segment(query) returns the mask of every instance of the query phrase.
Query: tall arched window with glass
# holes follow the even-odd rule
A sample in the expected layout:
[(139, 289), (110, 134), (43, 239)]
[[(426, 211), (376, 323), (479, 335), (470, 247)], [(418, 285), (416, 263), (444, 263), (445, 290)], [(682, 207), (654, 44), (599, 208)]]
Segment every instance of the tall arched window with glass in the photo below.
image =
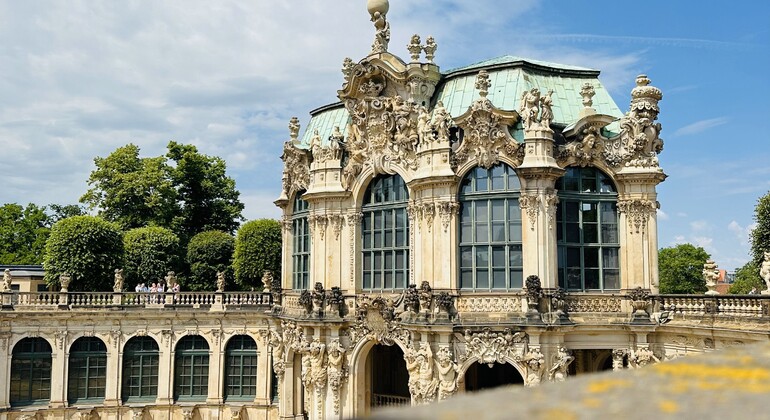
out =
[(599, 290), (620, 290), (618, 217), (617, 206), (617, 190), (611, 178), (599, 170), (591, 167), (568, 167), (564, 176), (558, 180), (557, 185), (559, 200), (557, 211), (557, 229), (559, 285), (565, 289), (582, 291)]
[(245, 335), (236, 335), (229, 340), (226, 347), (225, 370), (225, 400), (229, 401), (234, 400), (240, 400), (242, 401), (253, 400), (256, 395), (257, 371), (257, 346), (254, 339)]
[(203, 337), (196, 335), (184, 336), (176, 345), (174, 371), (175, 375), (174, 380), (174, 396), (175, 400), (188, 401), (202, 401), (206, 399), (208, 392), (209, 354), (209, 346), (207, 341)]
[(50, 398), (51, 386), (52, 354), (52, 349), (47, 340), (39, 338), (24, 338), (14, 346), (12, 352), (9, 391), (9, 401), (11, 406), (17, 406), (39, 404), (47, 404)]
[(522, 287), (522, 231), (521, 212), (519, 204), (520, 182), (516, 173), (510, 166), (501, 163), (488, 169), (477, 167), (468, 172), (462, 180), (460, 186), (459, 199), (461, 207), (460, 220), (460, 288), (473, 290), (510, 289), (518, 289)]
[(405, 289), (409, 276), (409, 228), (407, 214), (408, 191), (402, 178), (398, 174), (378, 177), (372, 180), (366, 190), (362, 207), (362, 288), (366, 290), (390, 290)]
[(310, 263), (310, 236), (308, 224), (309, 203), (302, 198), (304, 191), (296, 193), (294, 200), (292, 218), (292, 231), (293, 235), (292, 250), (292, 267), (293, 289), (300, 290), (304, 290), (309, 288)]
[(134, 336), (124, 345), (123, 354), (122, 383), (121, 393), (122, 403), (154, 401), (157, 395), (159, 368), (159, 346), (155, 340), (147, 336)]
[(104, 399), (105, 395), (106, 381), (107, 349), (103, 341), (95, 337), (81, 337), (74, 342), (70, 350), (69, 361), (67, 394), (69, 403), (97, 402)]

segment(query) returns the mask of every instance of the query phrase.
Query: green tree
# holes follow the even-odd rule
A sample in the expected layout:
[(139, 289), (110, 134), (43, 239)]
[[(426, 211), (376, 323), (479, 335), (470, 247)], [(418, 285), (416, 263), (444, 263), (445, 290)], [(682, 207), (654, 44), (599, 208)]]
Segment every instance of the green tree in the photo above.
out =
[(182, 245), (186, 245), (190, 238), (197, 233), (208, 230), (218, 230), (233, 233), (242, 219), (241, 213), (244, 206), (235, 187), (235, 181), (226, 175), (226, 166), (222, 158), (200, 154), (195, 146), (169, 142), (167, 156), (144, 158), (139, 157), (139, 148), (132, 144), (120, 147), (105, 158), (98, 157), (94, 160), (96, 167), (89, 177), (89, 190), (79, 199), (91, 209), (98, 209), (99, 215), (106, 219), (117, 223), (124, 229), (148, 226), (159, 226), (171, 229), (179, 236)]
[(758, 291), (765, 289), (765, 284), (759, 275), (759, 268), (753, 261), (749, 261), (743, 266), (736, 270), (734, 283), (729, 288), (729, 294), (747, 294), (754, 288)]
[(695, 246), (691, 244), (681, 244), (674, 247), (664, 248), (659, 251), (659, 265), (660, 293), (665, 294), (693, 294), (702, 293), (706, 291), (705, 281), (702, 276), (703, 264), (711, 257), (703, 248)]
[(82, 207), (78, 205), (73, 204), (67, 205), (52, 204), (47, 205), (47, 212), (50, 224), (52, 225), (62, 219), (70, 217), (75, 216), (85, 215), (86, 213)]
[(241, 214), (244, 206), (235, 187), (235, 181), (226, 175), (226, 166), (223, 159), (202, 154), (192, 145), (184, 145), (172, 141), (168, 145), (167, 157), (175, 163), (171, 171), (171, 180), (176, 189), (180, 209), (175, 221), (180, 237), (189, 239), (197, 233), (212, 230), (219, 230), (232, 234), (243, 219)]
[(236, 241), (234, 263), (236, 282), (244, 289), (252, 287), (261, 288), (262, 284), (261, 280), (264, 270), (271, 270), (275, 276), (280, 276), (281, 264), (281, 226), (278, 221), (270, 219), (260, 219), (247, 222), (238, 230)]
[(49, 218), (45, 211), (45, 207), (40, 207), (31, 203), (24, 207), (14, 202), (0, 207), (0, 264), (42, 264), (45, 244), (50, 232)]
[(79, 200), (91, 209), (98, 209), (100, 216), (109, 221), (116, 222), (124, 229), (155, 225), (169, 227), (174, 215), (178, 210), (176, 203), (176, 193), (170, 179), (169, 168), (164, 157), (148, 158), (139, 158), (140, 149), (135, 145), (129, 144), (115, 150), (107, 158), (97, 157), (94, 160), (96, 168), (90, 175), (88, 183), (91, 187)]
[(231, 289), (234, 283), (234, 275), (232, 265), (235, 246), (235, 238), (230, 234), (220, 231), (206, 231), (196, 234), (190, 241), (187, 248), (187, 263), (189, 267), (189, 274), (182, 285), (186, 289), (195, 291), (200, 290), (206, 290), (211, 291), (216, 290), (216, 278), (217, 272), (221, 271), (225, 273), (226, 283), (226, 289)]
[(752, 262), (759, 268), (764, 258), (764, 252), (770, 251), (770, 191), (766, 194), (759, 198), (754, 213), (754, 221), (757, 223), (750, 236), (751, 244), (751, 252)]
[(132, 283), (145, 282), (151, 283), (161, 281), (168, 271), (177, 271), (179, 266), (179, 237), (169, 229), (160, 227), (143, 227), (133, 229), (126, 232), (123, 239), (125, 251), (125, 277), (127, 281)]
[(61, 220), (52, 226), (50, 235), (45, 246), (44, 268), (46, 282), (50, 285), (57, 285), (61, 274), (66, 273), (71, 276), (70, 290), (77, 291), (105, 291), (112, 290), (114, 275), (114, 269), (122, 266), (123, 256), (122, 234), (119, 227), (115, 224), (93, 216), (74, 216)]

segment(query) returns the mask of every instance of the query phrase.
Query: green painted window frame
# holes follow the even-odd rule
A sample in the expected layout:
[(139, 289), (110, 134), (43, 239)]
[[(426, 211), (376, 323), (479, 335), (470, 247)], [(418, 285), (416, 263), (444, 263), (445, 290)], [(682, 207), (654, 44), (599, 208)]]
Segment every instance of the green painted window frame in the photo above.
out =
[(68, 403), (73, 404), (87, 402), (96, 402), (103, 401), (105, 397), (107, 362), (107, 348), (103, 341), (95, 337), (81, 337), (76, 340), (70, 348), (68, 366), (67, 391)]
[(177, 344), (174, 359), (174, 399), (178, 401), (205, 401), (208, 395), (209, 359), (210, 358), (208, 342), (202, 336), (196, 335), (184, 336)]
[(224, 397), (225, 401), (239, 400), (244, 401), (252, 400), (256, 397), (256, 393), (258, 373), (258, 354), (256, 341), (251, 337), (244, 335), (237, 335), (228, 340), (225, 353), (225, 374)]
[(408, 190), (401, 176), (396, 174), (376, 177), (370, 183), (365, 192), (362, 208), (361, 236), (362, 244), (362, 270), (361, 285), (363, 290), (374, 291), (393, 291), (406, 289), (410, 279), (410, 246), (409, 221), (407, 213)]
[(309, 207), (309, 203), (301, 198), (305, 191), (300, 191), (295, 196), (292, 217), (292, 232), (293, 236), (292, 247), (292, 287), (296, 290), (305, 290), (310, 288), (310, 262), (311, 244), (309, 227), (308, 223)]
[(51, 389), (52, 349), (50, 345), (45, 339), (38, 337), (29, 337), (21, 340), (15, 345), (12, 351), (11, 368), (11, 375), (9, 383), (9, 402), (12, 407), (46, 404), (50, 401)]
[(611, 178), (597, 168), (589, 167), (567, 167), (564, 176), (557, 181), (559, 203), (556, 214), (559, 286), (568, 290), (588, 292), (593, 291), (615, 291), (621, 288), (620, 268), (619, 217), (617, 209), (617, 190)]
[(515, 170), (507, 164), (501, 163), (488, 169), (476, 167), (467, 172), (461, 181), (458, 199), (460, 204), (458, 265), (459, 269), (459, 288), (463, 290), (483, 291), (517, 290), (523, 288), (522, 217), (519, 203), (521, 184)]
[(137, 336), (128, 340), (123, 349), (121, 395), (122, 402), (144, 402), (156, 400), (158, 391), (159, 359), (159, 346), (153, 338), (145, 336)]

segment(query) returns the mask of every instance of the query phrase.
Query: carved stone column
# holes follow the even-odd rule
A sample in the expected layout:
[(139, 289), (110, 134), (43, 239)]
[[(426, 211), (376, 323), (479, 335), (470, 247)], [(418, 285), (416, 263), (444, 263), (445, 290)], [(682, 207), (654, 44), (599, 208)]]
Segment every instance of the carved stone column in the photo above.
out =
[(173, 332), (169, 330), (161, 331), (159, 343), (158, 395), (157, 396), (156, 404), (161, 405), (171, 405), (173, 402), (173, 366), (174, 356), (173, 345), (174, 343)]
[(654, 293), (658, 292), (657, 227), (656, 217), (657, 205), (655, 190), (655, 184), (665, 176), (659, 172), (648, 173), (620, 174), (616, 177), (620, 183), (627, 184), (621, 189), (630, 192), (619, 196), (617, 205), (619, 217), (621, 289), (632, 289), (638, 287), (649, 289)]
[(554, 288), (558, 286), (558, 271), (555, 215), (558, 202), (558, 198), (554, 189), (555, 181), (565, 173), (557, 164), (553, 156), (553, 132), (541, 128), (525, 129), (525, 156), (522, 164), (517, 170), (523, 181), (520, 202), (522, 213), (523, 271), (525, 277), (529, 275), (539, 275), (544, 288)]
[(50, 408), (66, 407), (67, 403), (66, 389), (67, 379), (66, 373), (68, 360), (67, 345), (67, 336), (68, 334), (66, 330), (58, 331), (54, 334), (54, 345), (52, 349), (51, 387), (50, 400)]
[[(9, 332), (0, 332), (0, 372), (10, 372), (11, 352), (11, 344), (12, 334)], [(9, 407), (9, 403), (8, 398), (10, 381), (6, 379), (7, 380), (0, 381), (0, 410)]]
[(224, 360), (225, 354), (221, 347), (223, 339), (223, 331), (220, 329), (213, 329), (207, 335), (211, 345), (209, 353), (208, 395), (206, 400), (207, 404), (221, 404), (224, 400), (223, 392), (224, 390)]
[[(118, 330), (114, 330), (110, 332), (106, 341), (107, 345), (107, 363), (106, 378), (120, 378), (122, 362), (122, 333)], [(120, 386), (117, 380), (106, 381), (104, 406), (116, 406), (120, 405)]]

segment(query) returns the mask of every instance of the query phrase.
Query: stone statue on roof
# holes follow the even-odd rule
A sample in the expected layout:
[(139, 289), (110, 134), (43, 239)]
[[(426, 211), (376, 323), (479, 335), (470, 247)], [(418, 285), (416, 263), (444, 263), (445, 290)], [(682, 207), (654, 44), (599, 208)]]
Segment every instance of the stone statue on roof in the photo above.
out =
[(12, 276), (10, 271), (11, 270), (6, 268), (3, 275), (2, 292), (10, 292), (12, 289), (11, 290)]

